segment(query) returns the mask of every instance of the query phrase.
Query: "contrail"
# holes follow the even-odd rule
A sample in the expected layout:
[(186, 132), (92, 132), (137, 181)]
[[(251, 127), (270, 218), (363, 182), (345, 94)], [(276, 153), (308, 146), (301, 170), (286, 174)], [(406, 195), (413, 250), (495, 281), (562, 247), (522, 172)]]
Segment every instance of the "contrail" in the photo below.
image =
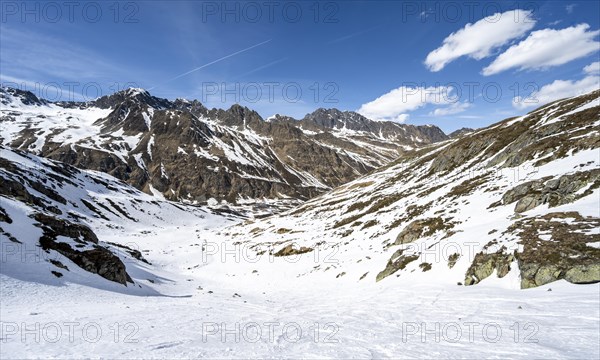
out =
[[(247, 51), (270, 42), (273, 39), (270, 39), (254, 45), (249, 47), (230, 54), (208, 63), (181, 74), (170, 79), (165, 82), (166, 83), (170, 82), (185, 76), (202, 69), (219, 62), (226, 59)], [(156, 86), (149, 89), (147, 90), (151, 90), (155, 88)]]
[(264, 69), (269, 67), (287, 60), (288, 58), (286, 57), (269, 63), (262, 66), (258, 67), (243, 74), (236, 77), (237, 78), (241, 78), (248, 75), (252, 74), (256, 72)]

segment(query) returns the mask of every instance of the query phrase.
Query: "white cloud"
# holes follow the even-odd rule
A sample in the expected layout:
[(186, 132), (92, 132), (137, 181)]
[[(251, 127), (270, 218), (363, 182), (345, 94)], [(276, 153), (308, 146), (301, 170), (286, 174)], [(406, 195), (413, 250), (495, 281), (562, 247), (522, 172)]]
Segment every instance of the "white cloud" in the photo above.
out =
[(441, 108), (437, 108), (432, 113), (431, 111), (429, 115), (437, 117), (451, 115), (461, 113), (467, 110), (471, 105), (470, 103), (466, 102), (455, 102), (449, 106)]
[(576, 6), (576, 4), (569, 4), (568, 6), (567, 4), (565, 8), (568, 14), (572, 14)]
[(457, 101), (456, 96), (452, 94), (453, 88), (449, 87), (420, 87), (402, 86), (383, 95), (372, 101), (362, 105), (357, 112), (373, 120), (403, 122), (407, 120), (409, 116), (408, 112), (413, 111), (428, 104), (443, 105), (451, 104)]
[(508, 43), (511, 40), (521, 37), (534, 27), (535, 21), (532, 17), (532, 11), (522, 10), (512, 10), (502, 13), (497, 13), (482, 19), (473, 24), (469, 23), (463, 28), (445, 38), (442, 45), (428, 54), (425, 63), (429, 70), (435, 72), (442, 70), (447, 64), (463, 56), (467, 56), (479, 60), (491, 55), (493, 50)]
[(600, 73), (600, 62), (598, 61), (588, 65), (583, 68), (585, 74), (594, 74), (599, 75)]
[[(557, 80), (540, 88), (539, 90), (525, 97), (516, 96), (512, 102), (514, 107), (518, 109), (524, 109), (532, 107), (538, 107), (555, 100), (576, 96), (588, 93), (592, 91), (600, 89), (600, 75), (599, 71), (600, 63), (596, 62), (584, 67), (584, 72), (589, 75), (580, 80)], [(596, 73), (589, 72), (595, 68)]]
[(532, 32), (527, 38), (516, 45), (513, 45), (495, 59), (490, 65), (483, 69), (482, 73), (486, 76), (499, 73), (512, 68), (518, 68), (519, 70), (532, 69), (543, 69), (564, 64), (576, 59), (586, 56), (597, 51), (600, 47), (600, 42), (593, 39), (600, 34), (600, 30), (594, 31), (588, 31), (590, 25), (586, 24), (578, 25), (559, 30), (549, 29), (545, 29)]

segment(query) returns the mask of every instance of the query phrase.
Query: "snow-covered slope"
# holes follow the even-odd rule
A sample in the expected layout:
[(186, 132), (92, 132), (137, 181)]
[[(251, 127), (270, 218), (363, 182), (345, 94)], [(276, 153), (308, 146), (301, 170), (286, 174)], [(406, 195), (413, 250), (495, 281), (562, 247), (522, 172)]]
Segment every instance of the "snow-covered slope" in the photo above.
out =
[[(274, 256), (272, 266), (279, 272), (289, 269), (288, 276), (312, 276), (318, 272), (347, 283), (383, 281), (387, 282), (473, 285), (483, 280), (515, 288), (535, 287), (560, 279), (576, 283), (600, 282), (600, 220), (599, 207), (600, 185), (600, 92), (596, 91), (587, 95), (555, 102), (521, 117), (506, 120), (481, 130), (409, 153), (387, 166), (307, 202), (296, 209), (264, 219), (250, 221), (223, 231), (221, 235), (239, 242), (259, 254), (265, 252), (277, 255), (307, 254), (291, 267), (285, 257)], [(307, 258), (324, 253), (335, 253), (340, 261), (332, 264), (315, 263)]]
[[(599, 92), (558, 102), (519, 118), (511, 119), (453, 140), (411, 152), (387, 166), (275, 217), (246, 220), (204, 207), (185, 206), (145, 194), (105, 174), (85, 171), (6, 148), (0, 148), (0, 217), (2, 256), (0, 267), (0, 358), (54, 357), (161, 358), (432, 358), (599, 358), (600, 284), (576, 285), (598, 265), (598, 240)], [(85, 270), (61, 253), (66, 248), (53, 245), (48, 254), (37, 245), (49, 244), (44, 234), (83, 252), (99, 246), (118, 257), (132, 280), (121, 284)], [(34, 212), (69, 222), (58, 224)], [(465, 287), (465, 278), (478, 285)]]
[(38, 99), (33, 93), (3, 87), (0, 91), (0, 143), (82, 168), (106, 172), (149, 194), (157, 192), (172, 200), (206, 203), (210, 198), (236, 203), (265, 199), (279, 199), (289, 198), (305, 200), (351, 180), (393, 160), (404, 151), (446, 138), (438, 127), (419, 127), (371, 121), (355, 113), (335, 111), (335, 124), (322, 123), (322, 108), (301, 121), (283, 117), (266, 122), (253, 110), (236, 105), (227, 110), (207, 109), (197, 101), (177, 100), (173, 102), (151, 96), (148, 92), (140, 89), (129, 89), (88, 102), (50, 102)]
[(155, 198), (125, 184), (109, 175), (92, 171), (82, 171), (70, 166), (6, 148), (0, 146), (0, 239), (2, 251), (1, 273), (20, 280), (54, 285), (72, 283), (135, 294), (158, 294), (147, 283), (147, 279), (154, 279), (153, 267), (144, 257), (144, 249), (152, 245), (143, 242), (144, 235), (166, 228), (184, 224), (206, 227), (216, 226), (239, 219), (239, 215), (218, 215), (211, 209), (177, 204)]

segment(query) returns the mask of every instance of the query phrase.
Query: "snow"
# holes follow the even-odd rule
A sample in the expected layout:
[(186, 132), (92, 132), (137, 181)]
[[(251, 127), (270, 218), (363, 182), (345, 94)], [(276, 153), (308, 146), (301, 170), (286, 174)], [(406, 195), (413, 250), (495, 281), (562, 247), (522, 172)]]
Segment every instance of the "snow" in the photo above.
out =
[(152, 186), (153, 185), (149, 184), (149, 189), (152, 194), (159, 199), (165, 201), (165, 198), (163, 194)]
[(142, 116), (143, 116), (147, 129), (150, 130), (151, 128), (151, 120), (153, 116), (154, 110), (153, 108), (148, 108), (148, 112), (142, 112)]
[(154, 146), (154, 136), (153, 134), (147, 144), (147, 152), (150, 157), (151, 161), (152, 159), (152, 146)]
[[(150, 184), (151, 195), (138, 191), (106, 174), (86, 170), (73, 176), (72, 183), (44, 178), (43, 173), (60, 176), (49, 167), (50, 161), (0, 148), (0, 156), (46, 180), (68, 201), (57, 205), (64, 216), (72, 211), (99, 236), (101, 246), (108, 247), (121, 258), (134, 282), (126, 287), (85, 271), (57, 252), (46, 253), (35, 245), (42, 232), (31, 217), (32, 206), (0, 195), (0, 204), (14, 222), (1, 224), (2, 230), (25, 242), (17, 245), (0, 232), (0, 332), (0, 358), (80, 358), (93, 356), (107, 358), (427, 358), (600, 358), (598, 339), (600, 331), (600, 284), (576, 285), (561, 281), (522, 291), (517, 262), (504, 278), (493, 275), (473, 287), (459, 286), (476, 252), (515, 222), (514, 203), (490, 208), (510, 188), (525, 181), (599, 168), (598, 149), (582, 150), (537, 168), (533, 159), (515, 168), (488, 167), (487, 161), (472, 161), (473, 169), (465, 170), (467, 164), (436, 178), (407, 181), (393, 180), (407, 171), (407, 163), (401, 162), (372, 173), (276, 216), (245, 219), (215, 212), (217, 205), (230, 210), (244, 209), (210, 199), (205, 207), (171, 203)], [(384, 227), (405, 214), (410, 206), (423, 206), (433, 202), (419, 217), (450, 216), (458, 222), (448, 238), (441, 230), (414, 243), (385, 248), (405, 226)], [(520, 215), (528, 218), (553, 212), (578, 211), (581, 215), (599, 217), (600, 188), (577, 201), (550, 209), (545, 204)], [(335, 222), (362, 212), (349, 206), (368, 200), (374, 201), (396, 194), (406, 194), (359, 219), (364, 223), (376, 220), (379, 225), (365, 228), (351, 224), (334, 228)], [(404, 269), (376, 283), (375, 276), (382, 270), (393, 252), (401, 248), (420, 257)], [(489, 173), (491, 188), (478, 188), (456, 199), (444, 198), (452, 189), (475, 176)], [(83, 204), (82, 200), (111, 207), (112, 200), (134, 220), (100, 209), (108, 220), (99, 218)], [(235, 141), (230, 144), (211, 143), (234, 153), (232, 159), (264, 156)], [(271, 255), (289, 243), (314, 248), (312, 252), (282, 258)], [(51, 274), (50, 259), (58, 260), (69, 268), (60, 279)], [(521, 248), (517, 238), (506, 236), (503, 243), (488, 248), (491, 252), (506, 244), (510, 251)], [(113, 242), (140, 251), (150, 264), (141, 263)], [(423, 176), (431, 164), (431, 160), (411, 172), (415, 180)], [(307, 174), (295, 172), (306, 184), (323, 185)], [(461, 255), (453, 268), (448, 267), (447, 257), (454, 252)], [(196, 156), (210, 156), (208, 149), (194, 148)], [(425, 273), (418, 266), (427, 261), (433, 267)], [(51, 202), (45, 195), (28, 188), (31, 193)], [(418, 196), (422, 190), (434, 190), (426, 196)], [(599, 242), (588, 242), (587, 246), (599, 248)], [(152, 137), (148, 143), (148, 155), (154, 142)], [(553, 241), (546, 232), (541, 239)], [(143, 165), (141, 154), (135, 161)], [(109, 187), (93, 180), (109, 182)], [(68, 237), (58, 241), (73, 242)]]
[(147, 93), (145, 89), (141, 88), (129, 88), (126, 90), (126, 94), (133, 97), (134, 96), (136, 96), (140, 94), (145, 94)]
[(211, 154), (205, 149), (201, 147), (194, 145), (194, 154), (199, 157), (203, 157), (211, 160), (216, 162), (220, 160), (219, 159), (218, 157)]
[[(166, 243), (174, 237), (172, 232), (158, 232), (150, 241), (155, 249), (150, 256), (162, 270), (154, 284), (144, 281), (161, 293), (153, 296), (135, 296), (72, 284), (58, 287), (17, 280), (4, 274), (0, 275), (3, 297), (1, 313), (3, 327), (2, 354), (17, 357), (85, 357), (89, 355), (112, 358), (177, 358), (194, 357), (217, 358), (339, 358), (429, 358), (434, 354), (438, 357), (471, 358), (489, 357), (510, 358), (598, 358), (599, 285), (577, 286), (563, 282), (525, 291), (493, 287), (471, 287), (448, 286), (435, 288), (426, 285), (396, 286), (346, 284), (342, 286), (322, 281), (285, 281), (262, 263), (252, 266), (258, 273), (249, 272), (239, 278), (217, 271), (213, 265), (221, 256), (210, 256), (203, 263), (198, 246), (189, 246), (183, 233), (177, 233), (177, 252), (169, 251)], [(187, 264), (178, 264), (195, 254), (199, 271), (193, 274), (180, 270), (175, 274), (169, 270), (183, 269)], [(226, 261), (231, 268), (236, 265), (230, 254)], [(74, 329), (70, 338), (69, 326)]]
[(0, 110), (0, 116), (14, 116), (17, 120), (3, 119), (0, 129), (0, 137), (7, 139), (12, 139), (17, 138), (19, 133), (25, 129), (35, 129), (37, 140), (28, 147), (28, 150), (35, 153), (40, 151), (45, 142), (49, 140), (56, 142), (67, 144), (74, 144), (86, 138), (91, 133), (100, 133), (100, 126), (93, 123), (97, 120), (105, 117), (110, 113), (110, 109), (89, 108), (85, 109), (69, 109), (60, 107), (54, 104), (42, 106), (26, 106), (18, 102), (13, 102), (10, 107), (2, 107)]

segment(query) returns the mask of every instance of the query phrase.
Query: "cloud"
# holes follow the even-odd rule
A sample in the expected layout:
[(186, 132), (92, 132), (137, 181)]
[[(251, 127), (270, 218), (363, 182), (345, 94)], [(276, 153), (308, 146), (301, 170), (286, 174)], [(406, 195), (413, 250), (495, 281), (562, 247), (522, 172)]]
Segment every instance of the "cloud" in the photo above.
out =
[(583, 68), (584, 72), (584, 73), (589, 74), (596, 75), (600, 75), (600, 62), (598, 61), (588, 65)]
[(456, 96), (452, 95), (453, 88), (444, 86), (436, 87), (420, 87), (402, 86), (383, 95), (372, 101), (362, 105), (357, 112), (373, 120), (403, 122), (409, 118), (408, 112), (413, 111), (428, 104), (443, 105), (452, 104), (457, 101)]
[(580, 95), (588, 93), (592, 91), (600, 89), (600, 63), (596, 62), (584, 67), (584, 72), (589, 75), (579, 80), (557, 80), (542, 87), (528, 96), (524, 97), (516, 96), (512, 102), (514, 107), (518, 109), (524, 109), (532, 107), (538, 107), (542, 105), (556, 100)]
[(569, 4), (568, 6), (567, 4), (565, 8), (568, 14), (572, 14), (574, 10), (577, 5), (578, 4)]
[(467, 110), (471, 105), (470, 103), (466, 102), (455, 102), (449, 106), (441, 108), (437, 108), (432, 112), (428, 115), (437, 117), (451, 115), (461, 113)]
[(480, 60), (491, 55), (493, 50), (506, 44), (512, 40), (521, 37), (534, 27), (535, 21), (532, 17), (532, 11), (522, 10), (513, 10), (502, 13), (497, 13), (482, 19), (473, 24), (469, 23), (463, 28), (445, 38), (442, 45), (428, 54), (425, 63), (429, 70), (435, 72), (442, 70), (447, 64), (463, 56), (467, 56), (476, 60)]
[(594, 31), (587, 31), (591, 27), (587, 24), (580, 24), (575, 26), (569, 27), (561, 30), (545, 29), (532, 32), (527, 38), (516, 45), (513, 45), (495, 59), (490, 65), (483, 69), (482, 74), (486, 76), (493, 75), (512, 68), (518, 68), (519, 70), (534, 69), (543, 69), (564, 64), (576, 59), (586, 56), (595, 52), (600, 48), (600, 42), (593, 39), (600, 34), (600, 30)]
[(35, 89), (41, 86), (40, 83), (35, 82), (30, 80), (18, 77), (11, 76), (6, 74), (0, 73), (0, 86), (5, 87), (11, 87), (26, 90), (31, 89)]

